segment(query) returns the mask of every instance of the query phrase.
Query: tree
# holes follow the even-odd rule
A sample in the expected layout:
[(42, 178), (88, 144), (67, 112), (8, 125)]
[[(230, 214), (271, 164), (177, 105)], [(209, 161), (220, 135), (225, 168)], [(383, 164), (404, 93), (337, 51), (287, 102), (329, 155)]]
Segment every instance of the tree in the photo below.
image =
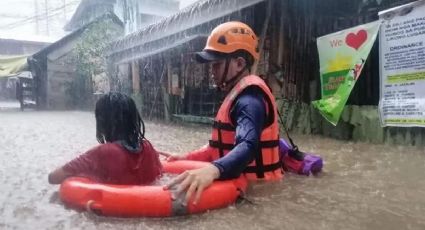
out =
[(108, 45), (108, 44), (121, 35), (123, 30), (122, 26), (113, 19), (105, 16), (99, 19), (87, 26), (83, 33), (74, 50), (74, 53), (76, 58), (77, 76), (73, 81), (70, 88), (70, 92), (74, 106), (82, 108), (86, 108), (91, 107), (94, 90), (94, 83), (93, 78), (96, 76), (106, 76), (105, 72), (107, 69), (105, 49)]

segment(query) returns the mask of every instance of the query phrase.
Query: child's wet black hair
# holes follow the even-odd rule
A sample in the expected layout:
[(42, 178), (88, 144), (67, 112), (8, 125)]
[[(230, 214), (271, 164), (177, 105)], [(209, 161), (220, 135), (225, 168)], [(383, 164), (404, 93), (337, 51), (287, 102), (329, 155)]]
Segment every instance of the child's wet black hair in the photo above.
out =
[(139, 148), (139, 142), (144, 139), (145, 129), (143, 121), (132, 98), (124, 94), (116, 92), (111, 92), (104, 95), (96, 102), (95, 114), (96, 120), (96, 136), (99, 143), (123, 141), (129, 146), (133, 148)]

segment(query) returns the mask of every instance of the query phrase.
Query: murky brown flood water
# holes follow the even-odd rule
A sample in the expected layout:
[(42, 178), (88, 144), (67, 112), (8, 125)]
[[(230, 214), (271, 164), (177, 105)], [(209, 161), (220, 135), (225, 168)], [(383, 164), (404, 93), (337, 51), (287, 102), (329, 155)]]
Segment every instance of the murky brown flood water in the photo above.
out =
[[(325, 160), (324, 172), (318, 177), (306, 177), (289, 174), (282, 182), (254, 184), (249, 187), (248, 198), (256, 204), (244, 204), (193, 216), (153, 219), (140, 218), (134, 219), (100, 217), (65, 209), (58, 199), (57, 191), (58, 187), (47, 184), (47, 172), (71, 159), (96, 144), (94, 114), (87, 112), (0, 112), (0, 229), (218, 229), (222, 230), (229, 229), (327, 229), (425, 229), (425, 150), (417, 148), (374, 145), (361, 143), (345, 142), (314, 136), (294, 136), (303, 151), (313, 151), (323, 156)], [(207, 142), (209, 135), (209, 128), (205, 127), (169, 125), (147, 122), (147, 136), (158, 150), (180, 153), (194, 149)]]

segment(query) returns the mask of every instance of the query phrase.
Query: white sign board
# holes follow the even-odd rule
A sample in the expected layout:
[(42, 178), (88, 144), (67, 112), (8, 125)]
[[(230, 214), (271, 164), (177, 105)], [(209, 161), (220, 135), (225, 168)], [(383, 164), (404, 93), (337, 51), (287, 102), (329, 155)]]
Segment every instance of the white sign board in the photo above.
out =
[(400, 126), (405, 127), (420, 126), (425, 127), (425, 0), (422, 0), (384, 11), (379, 13), (380, 18), (384, 20), (380, 30), (380, 96), (379, 107), (382, 126)]

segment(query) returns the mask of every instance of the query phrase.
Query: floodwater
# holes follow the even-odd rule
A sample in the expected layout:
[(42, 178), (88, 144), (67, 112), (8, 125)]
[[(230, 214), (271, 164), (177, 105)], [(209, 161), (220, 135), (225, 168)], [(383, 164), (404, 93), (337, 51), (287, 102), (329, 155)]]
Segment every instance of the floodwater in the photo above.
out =
[[(334, 140), (317, 136), (294, 136), (301, 150), (309, 152), (313, 151), (324, 157), (325, 162), (324, 171), (320, 176), (310, 177), (288, 174), (281, 182), (251, 184), (246, 197), (254, 204), (248, 202), (198, 215), (167, 218), (111, 218), (101, 217), (85, 212), (81, 213), (64, 208), (57, 196), (58, 186), (47, 184), (47, 175), (49, 171), (71, 159), (96, 144), (94, 114), (87, 112), (70, 112), (0, 111), (0, 229), (205, 229), (287, 229), (316, 229), (320, 230), (345, 229), (425, 229), (425, 149), (415, 147), (375, 145)], [(209, 128), (202, 126), (183, 126), (146, 122), (147, 136), (158, 150), (179, 153), (192, 150), (206, 143), (209, 135)]]

